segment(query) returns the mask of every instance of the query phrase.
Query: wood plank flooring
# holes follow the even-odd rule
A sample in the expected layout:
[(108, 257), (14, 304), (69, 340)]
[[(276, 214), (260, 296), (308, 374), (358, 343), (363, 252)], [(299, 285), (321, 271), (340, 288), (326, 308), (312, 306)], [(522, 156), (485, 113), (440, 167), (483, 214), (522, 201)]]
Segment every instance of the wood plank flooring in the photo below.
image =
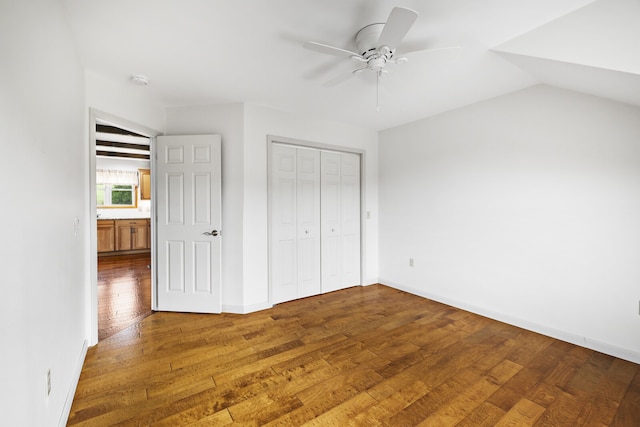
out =
[(70, 414), (69, 425), (102, 426), (264, 425), (275, 426), (454, 426), (640, 426), (640, 366), (380, 285), (349, 289), (278, 305), (271, 309), (246, 315), (212, 315), (157, 312), (89, 349)]
[(98, 339), (102, 340), (124, 329), (148, 316), (152, 313), (151, 308), (151, 275), (149, 267), (151, 263), (150, 254), (105, 256), (98, 258), (98, 280), (97, 284), (98, 300)]

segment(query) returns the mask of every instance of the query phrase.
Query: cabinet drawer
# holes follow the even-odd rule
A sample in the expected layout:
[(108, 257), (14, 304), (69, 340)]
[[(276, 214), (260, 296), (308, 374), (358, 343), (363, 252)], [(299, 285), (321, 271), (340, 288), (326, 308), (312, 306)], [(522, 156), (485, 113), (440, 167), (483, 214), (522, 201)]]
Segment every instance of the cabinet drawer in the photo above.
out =
[(145, 219), (131, 219), (129, 220), (116, 220), (116, 226), (146, 226), (149, 220)]

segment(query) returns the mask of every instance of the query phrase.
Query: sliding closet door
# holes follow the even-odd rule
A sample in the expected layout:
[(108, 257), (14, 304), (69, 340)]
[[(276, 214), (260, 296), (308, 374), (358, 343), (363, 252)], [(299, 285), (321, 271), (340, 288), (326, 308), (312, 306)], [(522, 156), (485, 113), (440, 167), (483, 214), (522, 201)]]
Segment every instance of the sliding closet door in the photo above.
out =
[(320, 294), (321, 288), (320, 254), (321, 240), (320, 231), (321, 227), (320, 218), (320, 152), (312, 149), (297, 148), (297, 249), (298, 261), (297, 265), (298, 287), (297, 298)]
[(360, 191), (360, 157), (356, 155), (343, 153), (341, 156), (341, 213), (342, 221), (341, 225), (342, 235), (342, 245), (341, 249), (342, 257), (342, 269), (341, 288), (349, 287), (361, 284), (360, 272), (360, 217), (361, 213), (360, 200), (361, 196)]
[(360, 156), (356, 155), (281, 144), (271, 144), (270, 191), (270, 270), (271, 302), (275, 304), (353, 286), (360, 285), (360, 214)]
[(272, 303), (276, 303), (291, 300), (297, 298), (297, 261), (296, 238), (297, 234), (296, 183), (296, 149), (288, 146), (274, 145), (272, 149), (272, 163), (270, 187), (271, 191), (271, 262)]
[(322, 152), (321, 159), (321, 193), (322, 249), (322, 292), (329, 292), (360, 284), (360, 156), (352, 154), (329, 152)]
[(321, 293), (320, 282), (320, 155), (319, 151), (274, 144), (272, 148), (270, 189), (271, 195), (271, 243), (270, 241), (272, 303), (278, 303)]
[(321, 152), (321, 229), (322, 239), (321, 243), (322, 251), (322, 292), (331, 292), (342, 288), (341, 271), (342, 250), (341, 237), (341, 154), (333, 152)]

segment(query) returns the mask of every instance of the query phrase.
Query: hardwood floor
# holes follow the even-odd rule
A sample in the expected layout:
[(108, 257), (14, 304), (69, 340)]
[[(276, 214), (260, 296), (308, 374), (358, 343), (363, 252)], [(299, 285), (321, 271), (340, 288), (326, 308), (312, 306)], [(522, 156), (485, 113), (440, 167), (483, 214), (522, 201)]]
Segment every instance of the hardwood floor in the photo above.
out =
[(592, 351), (380, 285), (358, 287), (278, 305), (271, 309), (246, 315), (210, 315), (157, 312), (89, 349), (71, 411), (69, 425), (111, 426), (116, 425), (147, 425), (170, 426), (195, 425), (293, 425), (342, 426), (349, 425), (422, 426), (636, 426), (640, 425), (640, 365)]
[(149, 267), (151, 263), (150, 254), (104, 256), (98, 258), (98, 339), (102, 340), (124, 329), (148, 316), (152, 313), (151, 308), (151, 280)]

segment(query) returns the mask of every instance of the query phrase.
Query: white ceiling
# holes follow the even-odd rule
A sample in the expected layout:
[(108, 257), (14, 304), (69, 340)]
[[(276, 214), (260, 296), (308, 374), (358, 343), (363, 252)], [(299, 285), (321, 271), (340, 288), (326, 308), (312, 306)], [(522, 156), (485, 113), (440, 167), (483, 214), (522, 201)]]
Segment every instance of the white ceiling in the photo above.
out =
[[(253, 103), (376, 129), (388, 128), (520, 89), (542, 82), (640, 105), (640, 0), (343, 0), (63, 0), (80, 57), (86, 67), (113, 79), (125, 81), (135, 74), (147, 75), (152, 83), (143, 89), (166, 106), (217, 104), (233, 102)], [(307, 39), (355, 51), (355, 33), (367, 24), (385, 21), (394, 5), (415, 9), (420, 15), (398, 50), (456, 45), (463, 48), (413, 56), (406, 64), (394, 65), (380, 85), (380, 112), (376, 111), (375, 75), (362, 73), (334, 88), (322, 84), (357, 67), (353, 61), (306, 50), (301, 47)]]

